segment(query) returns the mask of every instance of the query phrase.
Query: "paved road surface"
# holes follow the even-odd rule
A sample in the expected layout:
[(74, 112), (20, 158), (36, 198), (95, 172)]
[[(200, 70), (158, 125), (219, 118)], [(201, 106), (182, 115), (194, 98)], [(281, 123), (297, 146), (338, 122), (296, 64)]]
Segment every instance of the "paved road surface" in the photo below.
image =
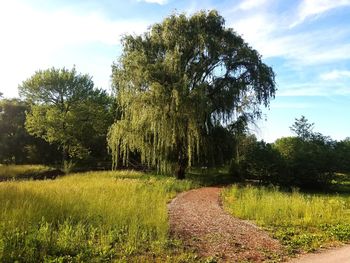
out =
[(321, 252), (312, 254), (308, 254), (300, 257), (296, 259), (291, 260), (290, 263), (350, 263), (350, 245), (347, 245), (342, 247), (328, 250)]

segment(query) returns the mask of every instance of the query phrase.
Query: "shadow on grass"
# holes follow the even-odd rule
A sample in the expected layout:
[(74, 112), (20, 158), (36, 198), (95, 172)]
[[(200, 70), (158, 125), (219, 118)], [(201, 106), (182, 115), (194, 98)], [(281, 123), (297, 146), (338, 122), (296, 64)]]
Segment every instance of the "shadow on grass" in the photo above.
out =
[(237, 183), (237, 179), (228, 173), (228, 169), (224, 167), (222, 168), (208, 168), (204, 169), (198, 168), (191, 168), (186, 175), (186, 179), (190, 180), (199, 185), (204, 186), (226, 186), (235, 183)]
[(1, 166), (2, 170), (0, 172), (0, 182), (3, 181), (15, 181), (32, 180), (36, 180), (55, 179), (60, 176), (64, 174), (61, 170), (55, 168), (49, 167), (44, 167), (40, 169), (24, 169), (16, 171), (17, 170), (10, 168), (16, 166)]
[(227, 168), (213, 168), (205, 169), (195, 168), (188, 171), (186, 175), (186, 179), (190, 180), (197, 184), (201, 186), (227, 186), (232, 184), (236, 184), (243, 187), (249, 185), (255, 186), (274, 187), (278, 187), (280, 191), (285, 192), (292, 192), (296, 190), (303, 193), (307, 194), (334, 195), (340, 195), (349, 196), (350, 192), (350, 173), (337, 173), (331, 185), (326, 187), (318, 188), (319, 187), (314, 188), (302, 189), (291, 186), (275, 185), (275, 184), (260, 182), (257, 180), (251, 180), (247, 179), (242, 181), (237, 180), (234, 176), (230, 175)]

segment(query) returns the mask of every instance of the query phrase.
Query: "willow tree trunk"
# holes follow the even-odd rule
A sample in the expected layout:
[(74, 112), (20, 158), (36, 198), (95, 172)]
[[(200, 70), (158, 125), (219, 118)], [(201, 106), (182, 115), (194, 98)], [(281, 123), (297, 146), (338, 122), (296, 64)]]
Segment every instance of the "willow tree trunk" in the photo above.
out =
[(187, 167), (188, 162), (187, 155), (182, 151), (184, 150), (180, 149), (178, 155), (177, 166), (176, 164), (175, 174), (176, 178), (181, 180), (185, 179), (185, 171)]
[(176, 178), (181, 180), (185, 179), (185, 175), (186, 165), (184, 165), (180, 163), (178, 163), (176, 169), (175, 174)]

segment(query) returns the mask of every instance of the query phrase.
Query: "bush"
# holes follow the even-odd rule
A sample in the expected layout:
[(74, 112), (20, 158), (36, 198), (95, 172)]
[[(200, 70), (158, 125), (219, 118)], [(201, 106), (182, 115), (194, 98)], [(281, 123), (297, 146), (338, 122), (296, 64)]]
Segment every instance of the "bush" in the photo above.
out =
[(286, 137), (279, 139), (274, 143), (270, 144), (263, 141), (257, 141), (254, 136), (250, 136), (242, 137), (237, 153), (230, 166), (230, 174), (235, 177), (238, 181), (246, 179), (257, 180), (261, 183), (269, 183), (302, 188), (325, 188), (329, 186), (334, 177), (336, 165), (335, 144), (328, 138), (318, 134), (314, 134), (306, 140), (300, 137)]
[(238, 179), (250, 179), (259, 180), (259, 182), (269, 183), (273, 183), (277, 181), (281, 170), (282, 165), (282, 160), (278, 152), (269, 144), (263, 141), (252, 141), (246, 145), (240, 159), (238, 161), (237, 159), (232, 161), (230, 169), (231, 174), (235, 175)]
[(297, 186), (303, 188), (320, 188), (329, 186), (334, 176), (334, 157), (332, 143), (321, 137), (315, 137), (309, 140), (304, 140), (299, 137), (286, 137), (277, 140), (272, 146), (278, 151), (284, 160), (284, 172), (278, 177), (278, 182), (282, 184)]

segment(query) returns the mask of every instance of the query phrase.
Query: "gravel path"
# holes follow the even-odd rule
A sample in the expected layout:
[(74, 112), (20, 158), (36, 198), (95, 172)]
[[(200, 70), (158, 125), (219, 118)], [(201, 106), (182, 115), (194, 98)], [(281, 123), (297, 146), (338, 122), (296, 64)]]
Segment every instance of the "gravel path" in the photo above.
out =
[(187, 246), (194, 249), (200, 256), (217, 258), (221, 262), (262, 262), (269, 259), (281, 257), (283, 250), (279, 242), (271, 238), (268, 234), (249, 222), (234, 218), (223, 210), (220, 204), (220, 188), (216, 187), (207, 187), (189, 191), (178, 195), (169, 205), (169, 210), (171, 233), (176, 236), (182, 239)]

